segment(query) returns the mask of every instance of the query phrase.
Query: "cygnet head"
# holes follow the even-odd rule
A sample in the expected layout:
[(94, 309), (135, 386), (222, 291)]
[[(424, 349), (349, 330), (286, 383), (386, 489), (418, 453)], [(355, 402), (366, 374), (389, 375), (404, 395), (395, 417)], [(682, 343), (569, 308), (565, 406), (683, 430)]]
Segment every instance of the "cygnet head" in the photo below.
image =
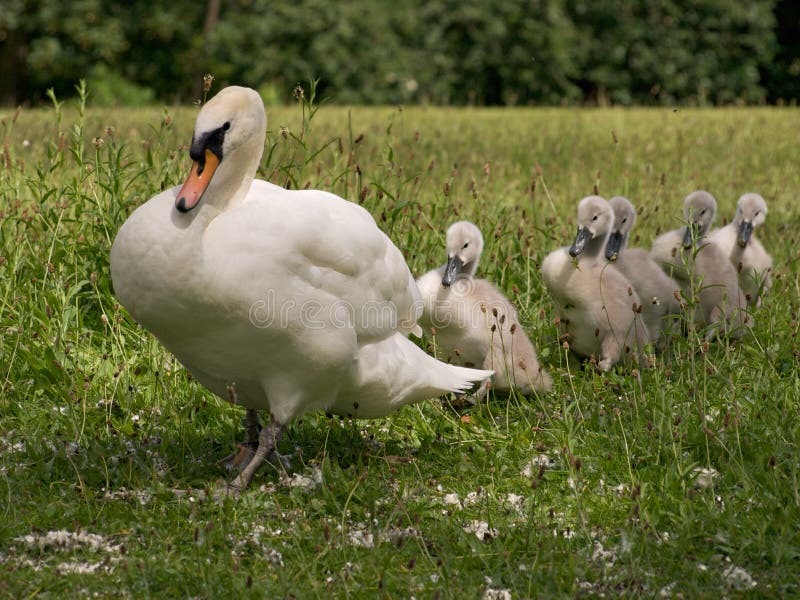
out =
[(737, 227), (738, 231), (737, 236), (737, 242), (740, 247), (746, 247), (754, 229), (764, 223), (767, 212), (767, 208), (766, 203), (762, 196), (756, 193), (745, 193), (738, 199), (736, 215), (734, 219), (734, 223)]
[[(197, 117), (189, 154), (194, 162), (189, 177), (176, 197), (176, 210), (185, 213), (196, 207), (214, 179), (215, 188), (225, 183), (238, 189), (244, 180), (254, 176), (262, 154), (266, 132), (266, 117), (262, 99), (256, 91), (245, 87), (231, 86), (223, 89), (204, 105)], [(235, 160), (230, 158), (240, 150), (245, 152), (244, 157)], [(222, 199), (230, 200), (230, 193)]]
[(606, 200), (599, 196), (594, 195), (586, 197), (579, 202), (578, 209), (577, 223), (578, 229), (575, 240), (569, 250), (570, 255), (574, 257), (583, 253), (590, 241), (594, 247), (596, 242), (604, 247), (609, 233), (614, 223), (614, 213)]
[(715, 217), (717, 205), (714, 197), (708, 192), (700, 190), (691, 193), (685, 198), (684, 205), (684, 215), (687, 221), (687, 225), (683, 240), (683, 246), (686, 248), (692, 247), (695, 240), (705, 235), (709, 229)]
[(614, 213), (614, 222), (606, 247), (606, 258), (609, 260), (615, 260), (620, 252), (626, 247), (628, 238), (636, 220), (636, 210), (627, 198), (620, 196), (614, 196), (608, 201)]
[(483, 247), (483, 239), (480, 231), (473, 223), (466, 221), (460, 221), (453, 224), (448, 228), (446, 236), (446, 244), (448, 260), (442, 282), (442, 286), (449, 287), (460, 275), (473, 276), (476, 271)]

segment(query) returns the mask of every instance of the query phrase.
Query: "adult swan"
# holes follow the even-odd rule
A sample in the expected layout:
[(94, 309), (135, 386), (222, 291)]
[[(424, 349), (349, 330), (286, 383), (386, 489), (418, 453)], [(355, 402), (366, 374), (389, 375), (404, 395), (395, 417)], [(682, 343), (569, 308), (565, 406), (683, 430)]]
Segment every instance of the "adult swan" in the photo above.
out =
[[(264, 148), (266, 119), (263, 103), (254, 89), (228, 86), (207, 103), (198, 114), (190, 151), (194, 163), (185, 185), (164, 191), (138, 208), (121, 227), (111, 251), (111, 273), (116, 296), (134, 318), (157, 337), (204, 386), (222, 398), (231, 398), (248, 409), (249, 460), (229, 487), (242, 491), (265, 459), (276, 454), (276, 443), (283, 424), (309, 411), (321, 410), (359, 418), (379, 418), (406, 404), (452, 392), (463, 392), (493, 372), (458, 367), (434, 360), (406, 337), (413, 330), (422, 307), (419, 292), (401, 253), (379, 228), (366, 210), (335, 195), (317, 190), (291, 191), (254, 178)], [(270, 424), (258, 431), (257, 410), (269, 410)]]

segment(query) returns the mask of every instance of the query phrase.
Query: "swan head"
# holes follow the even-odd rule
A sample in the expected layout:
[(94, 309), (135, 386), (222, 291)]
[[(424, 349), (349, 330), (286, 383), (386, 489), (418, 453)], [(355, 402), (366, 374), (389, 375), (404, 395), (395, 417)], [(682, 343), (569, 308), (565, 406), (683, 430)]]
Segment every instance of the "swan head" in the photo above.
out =
[(442, 282), (442, 286), (449, 287), (460, 275), (472, 276), (476, 271), (483, 247), (483, 238), (481, 232), (473, 223), (466, 221), (459, 221), (449, 227), (446, 236), (446, 244), (448, 260)]
[(767, 212), (767, 208), (766, 203), (762, 196), (756, 193), (745, 193), (738, 199), (736, 215), (734, 219), (734, 223), (737, 228), (737, 242), (740, 247), (746, 247), (754, 229), (764, 223)]
[(249, 88), (230, 86), (223, 89), (204, 105), (197, 118), (190, 149), (193, 165), (188, 178), (176, 196), (175, 206), (179, 212), (185, 213), (196, 207), (209, 188), (224, 182), (237, 187), (222, 194), (225, 200), (229, 200), (248, 178), (252, 180), (261, 157), (266, 129), (266, 119), (263, 102), (258, 93)]
[(687, 221), (686, 229), (683, 240), (683, 244), (684, 248), (689, 248), (693, 246), (695, 240), (705, 235), (709, 229), (715, 217), (717, 206), (715, 198), (708, 192), (700, 190), (691, 193), (685, 198), (684, 205), (684, 215)]
[(583, 198), (579, 203), (577, 223), (578, 229), (575, 239), (568, 252), (573, 258), (583, 253), (588, 243), (594, 240), (600, 240), (605, 246), (606, 238), (614, 223), (614, 213), (606, 200), (600, 196), (594, 195)]
[(606, 247), (606, 256), (607, 260), (615, 260), (620, 252), (625, 246), (629, 235), (636, 221), (636, 210), (627, 198), (620, 196), (610, 198), (609, 203), (614, 213), (614, 223)]

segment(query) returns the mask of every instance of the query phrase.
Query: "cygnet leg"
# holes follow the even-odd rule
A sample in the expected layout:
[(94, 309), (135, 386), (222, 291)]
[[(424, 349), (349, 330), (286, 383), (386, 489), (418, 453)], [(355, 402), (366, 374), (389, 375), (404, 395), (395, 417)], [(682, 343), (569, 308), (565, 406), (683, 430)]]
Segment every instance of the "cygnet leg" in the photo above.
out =
[(601, 344), (601, 359), (598, 363), (598, 367), (603, 371), (607, 372), (620, 360), (620, 345), (616, 337), (613, 333), (608, 333), (603, 340)]

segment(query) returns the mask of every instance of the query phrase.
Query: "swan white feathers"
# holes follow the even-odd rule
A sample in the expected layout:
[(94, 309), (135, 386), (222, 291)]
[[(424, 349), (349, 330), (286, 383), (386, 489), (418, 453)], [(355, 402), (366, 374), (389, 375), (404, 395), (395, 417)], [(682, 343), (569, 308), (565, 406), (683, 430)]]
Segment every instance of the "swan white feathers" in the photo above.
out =
[[(190, 151), (194, 163), (185, 185), (162, 192), (138, 208), (120, 228), (111, 252), (111, 272), (116, 296), (133, 317), (155, 335), (204, 386), (225, 399), (232, 389), (236, 402), (250, 409), (268, 409), (274, 426), (262, 430), (258, 445), (269, 446), (263, 454), (274, 452), (275, 433), (284, 423), (309, 411), (322, 410), (357, 417), (381, 417), (403, 405), (450, 392), (464, 392), (493, 373), (448, 365), (429, 356), (407, 338), (421, 311), (419, 291), (401, 253), (362, 207), (323, 191), (290, 191), (254, 178), (264, 148), (266, 117), (260, 96), (249, 88), (229, 87), (219, 92), (198, 114)], [(246, 486), (261, 461), (252, 461), (233, 485), (239, 488)]]

